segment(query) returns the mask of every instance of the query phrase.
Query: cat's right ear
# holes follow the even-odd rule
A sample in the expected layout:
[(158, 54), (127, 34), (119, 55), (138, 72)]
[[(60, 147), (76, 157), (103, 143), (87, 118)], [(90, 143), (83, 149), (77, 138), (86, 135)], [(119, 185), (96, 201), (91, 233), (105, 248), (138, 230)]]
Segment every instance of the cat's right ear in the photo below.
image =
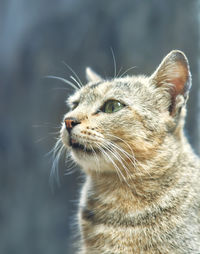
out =
[(90, 82), (96, 82), (102, 80), (102, 78), (95, 72), (89, 67), (87, 67), (86, 70), (86, 77), (89, 83)]

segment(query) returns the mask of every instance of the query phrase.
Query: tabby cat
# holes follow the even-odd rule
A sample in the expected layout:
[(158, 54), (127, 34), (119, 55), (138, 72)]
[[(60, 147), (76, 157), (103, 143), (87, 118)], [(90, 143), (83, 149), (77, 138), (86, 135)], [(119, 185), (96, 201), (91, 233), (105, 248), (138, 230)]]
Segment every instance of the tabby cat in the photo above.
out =
[(184, 134), (183, 129), (186, 110), (186, 104), (191, 84), (191, 76), (188, 61), (183, 52), (174, 49), (165, 57), (155, 72), (150, 76), (127, 76), (104, 80), (89, 68), (85, 69), (89, 83), (80, 88), (67, 100), (71, 109), (64, 117), (63, 123), (60, 134), (60, 139), (65, 148), (69, 151), (74, 161), (79, 164), (86, 175), (86, 181), (82, 189), (78, 216), (81, 235), (81, 254), (200, 254), (200, 161), (193, 151)]

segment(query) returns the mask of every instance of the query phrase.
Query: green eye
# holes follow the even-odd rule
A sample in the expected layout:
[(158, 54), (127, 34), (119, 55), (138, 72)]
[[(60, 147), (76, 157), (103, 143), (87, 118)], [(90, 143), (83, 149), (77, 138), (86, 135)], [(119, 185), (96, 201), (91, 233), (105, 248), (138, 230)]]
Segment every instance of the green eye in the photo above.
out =
[(106, 102), (105, 103), (102, 108), (101, 110), (106, 113), (113, 113), (118, 111), (125, 107), (125, 105), (118, 101), (114, 100), (110, 100)]

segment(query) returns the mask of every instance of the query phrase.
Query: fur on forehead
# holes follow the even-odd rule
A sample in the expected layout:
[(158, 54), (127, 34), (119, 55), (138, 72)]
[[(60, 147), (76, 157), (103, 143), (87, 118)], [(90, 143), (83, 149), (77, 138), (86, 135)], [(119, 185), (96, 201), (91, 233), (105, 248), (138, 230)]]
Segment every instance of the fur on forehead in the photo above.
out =
[(120, 93), (121, 96), (122, 92), (124, 94), (129, 91), (129, 95), (130, 97), (130, 92), (133, 91), (141, 92), (142, 88), (146, 89), (144, 90), (149, 90), (149, 77), (147, 77), (143, 75), (138, 75), (140, 76), (128, 76), (121, 78), (116, 78), (108, 80), (103, 80), (96, 82), (90, 82), (88, 83), (82, 88), (73, 95), (69, 97), (68, 102), (69, 103), (80, 100), (81, 96), (83, 98), (90, 94), (94, 94), (101, 97), (109, 96), (110, 95), (112, 97)]
[(79, 101), (80, 96), (80, 92), (78, 92), (80, 91), (76, 92), (67, 99), (66, 103), (69, 105), (73, 104), (75, 102)]

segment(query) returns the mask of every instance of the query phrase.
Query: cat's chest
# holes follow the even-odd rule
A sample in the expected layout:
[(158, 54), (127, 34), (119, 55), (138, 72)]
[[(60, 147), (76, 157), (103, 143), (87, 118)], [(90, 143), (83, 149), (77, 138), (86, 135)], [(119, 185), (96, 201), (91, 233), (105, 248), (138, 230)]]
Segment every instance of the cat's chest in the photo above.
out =
[[(97, 254), (108, 253), (116, 254), (123, 253), (130, 254), (149, 253), (172, 253), (171, 247), (163, 243), (162, 235), (164, 236), (166, 232), (163, 230), (162, 223), (158, 223), (158, 218), (153, 218), (151, 214), (146, 213), (138, 215), (138, 214), (125, 209), (119, 209), (119, 206), (123, 206), (123, 203), (117, 205), (100, 204), (99, 202), (92, 200), (87, 200), (87, 203), (80, 210), (80, 226), (83, 240), (87, 249), (86, 253), (90, 254), (97, 253)], [(169, 220), (168, 227), (172, 226)], [(174, 243), (172, 238), (172, 245), (176, 244)]]
[[(175, 237), (174, 232), (176, 232), (176, 237), (180, 239), (186, 234), (187, 230), (182, 226), (183, 220), (179, 218), (183, 216), (179, 210), (179, 213), (171, 203), (167, 206), (165, 208), (158, 205), (154, 205), (148, 206), (144, 200), (143, 204), (137, 200), (134, 196), (126, 192), (122, 193), (119, 189), (115, 188), (109, 191), (105, 191), (110, 187), (105, 188), (104, 192), (96, 192), (87, 184), (83, 189), (79, 213), (80, 224), (82, 236), (86, 246), (88, 246), (88, 253), (96, 253), (93, 251), (97, 249), (101, 251), (97, 253), (104, 253), (104, 251), (110, 251), (105, 253), (125, 253), (130, 254), (145, 253), (176, 253), (173, 248), (177, 245), (177, 240)], [(120, 246), (123, 246), (123, 252), (120, 251)]]

